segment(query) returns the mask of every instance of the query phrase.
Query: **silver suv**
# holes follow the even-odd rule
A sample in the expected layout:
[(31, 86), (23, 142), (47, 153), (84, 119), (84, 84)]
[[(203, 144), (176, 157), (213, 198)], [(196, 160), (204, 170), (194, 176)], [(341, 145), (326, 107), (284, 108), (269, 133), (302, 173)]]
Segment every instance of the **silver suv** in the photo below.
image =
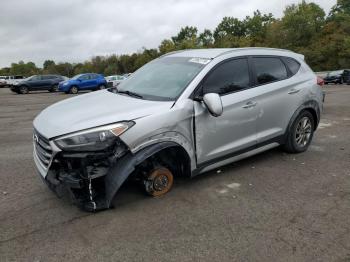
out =
[(77, 205), (88, 211), (94, 211), (109, 208), (117, 191), (127, 179), (134, 179), (142, 184), (146, 192), (152, 196), (160, 196), (170, 191), (175, 176), (185, 176), (192, 177), (218, 167), (281, 145), (290, 153), (304, 152), (309, 146), (320, 119), (322, 107), (322, 92), (317, 83), (317, 77), (305, 62), (302, 55), (285, 50), (262, 48), (245, 48), (241, 49), (215, 49), (185, 50), (167, 54), (145, 65), (116, 88), (94, 92), (62, 101), (47, 108), (38, 115), (34, 121), (34, 158), (36, 166), (42, 178), (59, 196), (68, 191)]

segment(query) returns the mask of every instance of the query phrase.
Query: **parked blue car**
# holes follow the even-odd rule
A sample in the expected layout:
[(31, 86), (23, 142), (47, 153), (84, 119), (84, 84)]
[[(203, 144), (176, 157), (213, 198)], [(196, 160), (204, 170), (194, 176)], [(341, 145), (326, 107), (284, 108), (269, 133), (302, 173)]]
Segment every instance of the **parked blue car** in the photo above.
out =
[(76, 94), (81, 90), (101, 90), (106, 88), (107, 87), (107, 83), (103, 75), (92, 73), (87, 73), (85, 74), (81, 74), (77, 75), (70, 79), (59, 84), (59, 91), (67, 93)]

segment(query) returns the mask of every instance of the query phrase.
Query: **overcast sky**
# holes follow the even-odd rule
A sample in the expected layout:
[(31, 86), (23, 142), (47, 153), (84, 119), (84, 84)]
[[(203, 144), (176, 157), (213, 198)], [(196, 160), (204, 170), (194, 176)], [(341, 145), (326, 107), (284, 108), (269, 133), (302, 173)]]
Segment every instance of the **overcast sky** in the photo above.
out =
[[(224, 16), (233, 16), (241, 19), (248, 15), (252, 15), (254, 10), (258, 9), (264, 13), (272, 13), (277, 17), (281, 16), (286, 5), (300, 2), (300, 0), (166, 0), (44, 0), (1, 0), (0, 19), (0, 67), (9, 66), (13, 62), (17, 62), (21, 60), (35, 62), (37, 66), (41, 67), (44, 60), (51, 59), (57, 62), (82, 62), (96, 55), (101, 55), (130, 53), (138, 51), (143, 47), (150, 48), (158, 47), (162, 39), (173, 37), (184, 25), (195, 26), (201, 31), (205, 28), (214, 29)], [(313, 0), (328, 12), (337, 0)]]

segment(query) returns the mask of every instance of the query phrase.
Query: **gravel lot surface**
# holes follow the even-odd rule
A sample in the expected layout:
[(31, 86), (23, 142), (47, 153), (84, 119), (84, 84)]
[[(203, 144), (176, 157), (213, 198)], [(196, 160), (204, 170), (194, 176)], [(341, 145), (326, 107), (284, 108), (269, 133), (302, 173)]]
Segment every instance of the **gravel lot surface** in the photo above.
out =
[(41, 110), (55, 102), (72, 96), (57, 93), (53, 94), (44, 92), (21, 95), (13, 94), (6, 87), (0, 90), (0, 261), (270, 261), (350, 261), (350, 86), (329, 86), (324, 88), (327, 94), (322, 119), (309, 151), (296, 155), (285, 154), (279, 149), (272, 150), (192, 179), (177, 181), (173, 190), (164, 197), (157, 199), (148, 198), (133, 184), (124, 186), (118, 195), (116, 208), (95, 214), (82, 212), (70, 203), (58, 199), (42, 182), (36, 172), (32, 158), (32, 120)]

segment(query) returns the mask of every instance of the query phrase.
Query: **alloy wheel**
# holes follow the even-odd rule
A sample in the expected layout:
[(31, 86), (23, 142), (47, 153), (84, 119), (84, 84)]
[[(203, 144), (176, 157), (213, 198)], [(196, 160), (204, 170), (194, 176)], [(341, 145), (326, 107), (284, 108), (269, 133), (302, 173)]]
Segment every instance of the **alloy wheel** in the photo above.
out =
[(70, 92), (73, 94), (77, 94), (78, 92), (78, 88), (76, 86), (72, 86), (74, 87), (71, 87)]
[(301, 118), (297, 125), (296, 131), (295, 134), (295, 140), (296, 144), (300, 147), (304, 147), (309, 143), (312, 131), (312, 126), (311, 121), (308, 117), (304, 116), (306, 117)]

